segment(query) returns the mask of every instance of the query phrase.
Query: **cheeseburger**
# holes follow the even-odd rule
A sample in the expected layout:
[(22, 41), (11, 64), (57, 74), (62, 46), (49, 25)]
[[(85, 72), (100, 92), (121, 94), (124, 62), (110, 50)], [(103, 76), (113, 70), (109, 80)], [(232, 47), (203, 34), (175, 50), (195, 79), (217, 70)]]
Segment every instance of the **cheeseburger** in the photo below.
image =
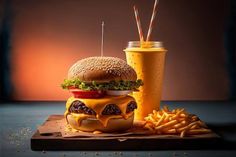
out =
[(110, 57), (90, 57), (78, 61), (69, 69), (68, 74), (68, 78), (63, 81), (62, 88), (70, 91), (74, 95), (68, 99), (66, 103), (66, 110), (64, 114), (68, 124), (73, 128), (77, 130), (92, 132), (95, 131), (108, 132), (112, 132), (123, 131), (129, 129), (133, 124), (134, 115), (134, 111), (137, 107), (137, 104), (132, 96), (128, 95), (130, 93), (137, 90), (142, 84), (143, 86), (142, 80), (137, 80), (137, 75), (134, 69), (125, 62), (125, 61), (118, 58)]

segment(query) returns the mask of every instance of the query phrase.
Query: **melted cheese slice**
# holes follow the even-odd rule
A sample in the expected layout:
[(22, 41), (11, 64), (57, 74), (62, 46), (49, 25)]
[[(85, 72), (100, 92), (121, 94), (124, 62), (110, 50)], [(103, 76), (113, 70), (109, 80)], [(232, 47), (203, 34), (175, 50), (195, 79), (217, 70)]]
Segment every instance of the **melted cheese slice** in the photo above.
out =
[[(135, 101), (135, 99), (133, 97), (129, 96), (107, 96), (102, 98), (96, 99), (86, 99), (70, 97), (67, 101), (66, 106), (66, 111), (64, 115), (65, 115), (66, 119), (68, 114), (71, 114), (73, 118), (77, 121), (79, 125), (83, 119), (92, 118), (96, 118), (102, 123), (104, 127), (106, 127), (109, 120), (115, 118), (122, 118), (126, 119), (133, 115), (133, 112), (127, 113), (126, 114), (126, 109), (129, 102), (131, 101)], [(92, 109), (96, 112), (96, 116), (94, 115), (80, 114), (74, 113), (70, 113), (69, 110), (70, 107), (73, 102), (75, 101), (78, 100), (82, 102), (88, 107)], [(121, 115), (102, 115), (102, 112), (108, 104), (114, 104), (118, 106), (121, 111)]]

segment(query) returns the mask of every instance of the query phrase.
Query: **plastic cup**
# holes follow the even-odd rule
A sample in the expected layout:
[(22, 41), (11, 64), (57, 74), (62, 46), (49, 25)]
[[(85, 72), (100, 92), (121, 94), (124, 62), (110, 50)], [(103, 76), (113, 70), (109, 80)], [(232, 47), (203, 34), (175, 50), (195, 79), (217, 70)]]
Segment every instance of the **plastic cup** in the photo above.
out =
[(153, 112), (153, 110), (159, 110), (160, 106), (162, 90), (163, 78), (164, 71), (165, 57), (167, 50), (163, 48), (162, 42), (152, 41), (148, 42), (144, 42), (140, 45), (140, 41), (129, 41), (127, 48), (123, 51), (125, 51), (127, 63), (134, 68), (137, 74), (138, 79), (143, 79), (144, 85), (140, 87), (138, 92), (133, 92), (132, 95), (136, 100), (138, 107), (135, 111), (135, 120), (143, 120), (148, 114)]

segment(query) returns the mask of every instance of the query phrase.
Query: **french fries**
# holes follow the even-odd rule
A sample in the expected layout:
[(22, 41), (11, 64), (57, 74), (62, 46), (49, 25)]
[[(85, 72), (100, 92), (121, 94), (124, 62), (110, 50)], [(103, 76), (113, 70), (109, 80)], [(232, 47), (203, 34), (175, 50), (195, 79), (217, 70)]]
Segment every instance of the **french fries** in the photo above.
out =
[(195, 115), (190, 114), (186, 112), (184, 108), (170, 110), (166, 105), (162, 107), (164, 108), (158, 111), (154, 110), (153, 109), (153, 113), (149, 114), (148, 116), (144, 118), (146, 122), (145, 126), (144, 124), (144, 128), (145, 128), (156, 134), (169, 134), (180, 135), (180, 137), (184, 137), (188, 135), (193, 135), (210, 133), (212, 131), (211, 130), (207, 128), (206, 124), (203, 122)]

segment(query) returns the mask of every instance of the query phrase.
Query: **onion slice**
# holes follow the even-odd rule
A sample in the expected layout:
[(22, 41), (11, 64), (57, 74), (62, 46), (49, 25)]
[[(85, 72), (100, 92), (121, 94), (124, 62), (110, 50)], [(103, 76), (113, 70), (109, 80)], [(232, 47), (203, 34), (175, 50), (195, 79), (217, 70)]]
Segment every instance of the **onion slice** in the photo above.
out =
[(134, 91), (130, 90), (107, 90), (106, 93), (108, 95), (116, 96), (127, 95), (132, 92)]

